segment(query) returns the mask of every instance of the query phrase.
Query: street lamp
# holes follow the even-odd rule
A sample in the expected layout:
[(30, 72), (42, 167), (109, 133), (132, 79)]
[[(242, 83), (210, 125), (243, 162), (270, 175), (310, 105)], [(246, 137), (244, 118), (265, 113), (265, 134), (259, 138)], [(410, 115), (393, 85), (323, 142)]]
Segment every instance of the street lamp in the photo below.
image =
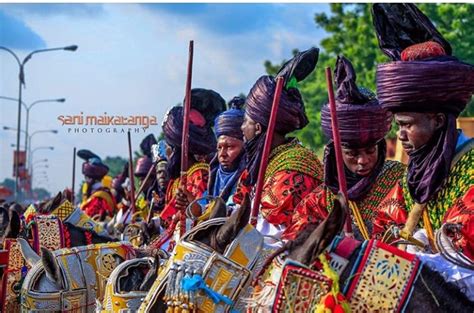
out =
[[(26, 151), (28, 147), (28, 140), (29, 120), (29, 113), (31, 108), (36, 104), (40, 103), (55, 102), (63, 103), (67, 100), (64, 98), (60, 98), (56, 99), (48, 99), (38, 100), (33, 102), (29, 105), (26, 105), (23, 101), (21, 102), (25, 109), (26, 113), (26, 119), (25, 130), (26, 128), (25, 134), (26, 132), (25, 140), (25, 144), (24, 146)], [(18, 99), (10, 97), (2, 96), (0, 96), (0, 99), (9, 100), (13, 101), (18, 102)]]
[(48, 162), (48, 159), (46, 158), (44, 159), (38, 160), (32, 163), (32, 166), (36, 164), (44, 162)]
[[(32, 137), (37, 134), (40, 133), (52, 133), (57, 134), (58, 132), (58, 131), (53, 129), (49, 129), (47, 130), (38, 130), (34, 132), (30, 135), (28, 137), (28, 141), (30, 144), (29, 151), (26, 151), (26, 149), (25, 149), (25, 153), (29, 153), (28, 154), (27, 158), (29, 162), (28, 165), (28, 169), (31, 165), (31, 158), (32, 156), (31, 151), (31, 147)], [(4, 126), (3, 129), (6, 130), (12, 130), (17, 131), (17, 129), (12, 127)], [(22, 132), (26, 135), (26, 131), (20, 130)], [(51, 149), (52, 150), (55, 148)]]
[[(68, 46), (57, 48), (41, 49), (30, 52), (21, 62), (20, 59), (12, 50), (4, 46), (0, 46), (0, 50), (3, 50), (11, 54), (15, 59), (19, 67), (19, 89), (18, 104), (17, 133), (17, 139), (16, 156), (18, 157), (20, 149), (20, 141), (21, 119), (21, 115), (22, 93), (22, 88), (25, 84), (25, 80), (24, 67), (28, 61), (34, 54), (52, 51), (62, 50), (69, 51), (76, 51), (78, 47), (77, 45)], [(19, 170), (18, 163), (17, 161), (15, 172), (15, 200), (18, 200), (18, 190)]]

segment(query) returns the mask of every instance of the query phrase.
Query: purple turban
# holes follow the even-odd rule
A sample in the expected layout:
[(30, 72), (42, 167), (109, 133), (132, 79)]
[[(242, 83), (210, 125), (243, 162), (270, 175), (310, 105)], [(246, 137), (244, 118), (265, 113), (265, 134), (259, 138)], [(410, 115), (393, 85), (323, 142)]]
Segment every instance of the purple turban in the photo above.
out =
[(229, 104), (230, 109), (222, 113), (216, 117), (214, 125), (215, 125), (214, 130), (215, 128), (216, 139), (223, 135), (228, 136), (242, 140), (243, 138), (243, 134), (241, 130), (241, 126), (243, 122), (245, 112), (241, 109), (245, 102), (245, 99), (240, 97), (234, 97)]
[[(461, 62), (451, 55), (452, 51), (450, 44), (442, 36), (427, 17), (413, 4), (373, 4), (373, 11), (374, 23), (381, 50), (395, 62), (382, 64), (377, 67), (377, 92), (379, 100), (384, 107), (393, 112), (437, 112), (450, 113), (458, 116), (464, 109), (466, 105), (471, 99), (474, 89), (474, 66)], [(408, 58), (408, 61), (404, 61), (404, 55), (410, 54), (406, 51), (417, 49), (416, 58)], [(432, 49), (435, 44), (440, 49)]]
[(86, 161), (82, 165), (82, 173), (86, 176), (98, 180), (102, 179), (108, 172), (109, 170), (108, 166), (103, 163), (99, 156), (88, 150), (82, 149), (77, 152), (78, 157)]
[[(384, 138), (390, 128), (390, 122), (391, 116), (379, 103), (373, 94), (366, 90), (357, 87), (356, 82), (356, 74), (350, 61), (342, 56), (337, 58), (335, 73), (335, 79), (337, 87), (336, 98), (336, 107), (340, 137), (343, 144), (354, 148), (365, 147), (376, 143)], [(321, 113), (321, 123), (323, 131), (328, 138), (332, 139), (332, 128), (329, 104), (323, 106)]]
[[(304, 128), (309, 122), (305, 112), (304, 103), (296, 83), (303, 80), (315, 69), (318, 59), (320, 49), (312, 48), (298, 53), (289, 61), (284, 64), (275, 77), (283, 77), (284, 81), (284, 87), (281, 94), (279, 106), (276, 119), (275, 132), (281, 135), (285, 135), (293, 131)], [(249, 177), (245, 184), (255, 184), (256, 182), (260, 165), (267, 128), (269, 123), (270, 117), (276, 85), (276, 81), (274, 77), (270, 76), (262, 76), (257, 81), (252, 88), (247, 96), (245, 113), (254, 121), (263, 126), (264, 131), (249, 141), (245, 143), (245, 147)]]
[(136, 177), (145, 177), (148, 173), (149, 170), (152, 166), (152, 159), (147, 156), (140, 157), (137, 161), (135, 169), (134, 174)]
[[(285, 81), (285, 86), (282, 92), (276, 122), (275, 131), (280, 134), (284, 135), (298, 129), (304, 128), (308, 123), (308, 119), (305, 112), (304, 103), (300, 93), (295, 84), (307, 77), (314, 69), (317, 63), (319, 53), (319, 49), (315, 48), (310, 49), (296, 54), (294, 58), (284, 64), (276, 76), (284, 77)], [(249, 93), (246, 100), (246, 112), (251, 119), (266, 128), (268, 127), (276, 85), (276, 81), (274, 77), (270, 76), (262, 76), (257, 81), (252, 88)]]

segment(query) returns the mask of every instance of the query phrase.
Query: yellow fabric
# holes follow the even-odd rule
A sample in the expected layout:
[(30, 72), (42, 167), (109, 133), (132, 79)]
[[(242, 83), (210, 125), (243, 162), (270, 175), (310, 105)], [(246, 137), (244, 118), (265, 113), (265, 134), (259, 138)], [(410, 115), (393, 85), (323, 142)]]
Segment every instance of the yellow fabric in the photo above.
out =
[(107, 175), (103, 177), (101, 182), (104, 187), (111, 189), (112, 187), (112, 182), (113, 178), (111, 176)]

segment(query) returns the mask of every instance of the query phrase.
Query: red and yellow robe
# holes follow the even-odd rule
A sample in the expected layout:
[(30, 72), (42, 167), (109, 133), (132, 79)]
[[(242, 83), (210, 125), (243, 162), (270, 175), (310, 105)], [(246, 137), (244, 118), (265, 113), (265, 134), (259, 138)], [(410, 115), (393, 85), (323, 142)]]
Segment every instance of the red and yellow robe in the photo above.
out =
[[(272, 150), (269, 158), (269, 162), (265, 176), (265, 182), (263, 187), (261, 204), (259, 212), (267, 223), (284, 228), (290, 225), (295, 208), (304, 197), (321, 184), (323, 175), (323, 170), (322, 165), (315, 154), (310, 150), (301, 146), (295, 139), (287, 144), (281, 145)], [(244, 171), (240, 179), (234, 198), (234, 203), (241, 204), (245, 194), (248, 193), (253, 197), (253, 186), (247, 186), (243, 183), (248, 176), (248, 172)]]
[[(428, 211), (431, 223), (434, 230), (438, 229), (443, 223), (452, 223), (461, 225), (461, 233), (453, 239), (453, 244), (474, 262), (474, 154), (474, 140), (471, 140), (456, 153), (452, 162), (450, 173), (445, 182), (443, 188), (428, 201), (425, 208)], [(405, 175), (392, 190), (389, 196), (392, 202), (387, 204), (388, 208), (393, 204), (400, 205), (408, 211), (412, 209), (415, 203), (409, 192), (407, 182), (407, 178)], [(419, 225), (422, 226), (422, 220)]]
[[(199, 198), (204, 196), (207, 191), (207, 187), (209, 178), (209, 164), (200, 162), (195, 164), (188, 169), (187, 173), (186, 188), (195, 198)], [(165, 221), (169, 220), (178, 212), (176, 208), (176, 194), (180, 185), (180, 177), (169, 182), (166, 193), (166, 198), (165, 202), (166, 204), (163, 210), (160, 215), (160, 218)]]
[[(115, 214), (116, 204), (115, 198), (109, 189), (105, 187), (101, 187), (91, 193), (90, 197), (83, 196), (83, 201), (80, 207), (88, 216), (93, 217), (97, 215), (101, 216), (107, 216), (111, 217)], [(85, 195), (87, 189), (87, 185), (88, 184), (84, 183), (83, 190), (83, 195)]]
[[(362, 198), (356, 201), (351, 201), (354, 208), (359, 211), (368, 233), (372, 237), (379, 237), (393, 224), (400, 225), (405, 223), (407, 215), (401, 203), (393, 203), (390, 197), (391, 191), (403, 176), (406, 168), (402, 163), (386, 160), (377, 178), (369, 192)], [(283, 239), (293, 239), (310, 223), (319, 223), (325, 219), (333, 207), (336, 196), (327, 186), (323, 184), (306, 196), (297, 207), (291, 221), (291, 226), (287, 228), (283, 235)], [(380, 208), (382, 203), (391, 203), (392, 205), (386, 205), (384, 209)], [(355, 231), (356, 237), (362, 237), (356, 229)]]

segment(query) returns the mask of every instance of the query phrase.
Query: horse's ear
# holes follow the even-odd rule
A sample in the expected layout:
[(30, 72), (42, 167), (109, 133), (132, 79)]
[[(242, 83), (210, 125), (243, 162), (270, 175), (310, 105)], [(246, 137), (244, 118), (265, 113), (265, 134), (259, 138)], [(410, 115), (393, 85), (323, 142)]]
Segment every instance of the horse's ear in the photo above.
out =
[(216, 197), (214, 200), (210, 205), (214, 205), (213, 206), (209, 219), (217, 218), (222, 217), (226, 217), (227, 215), (227, 208), (225, 203), (221, 197)]
[(242, 203), (239, 209), (231, 215), (225, 223), (218, 231), (216, 237), (216, 242), (218, 250), (225, 250), (225, 248), (238, 234), (249, 222), (251, 208), (250, 201), (248, 194), (246, 194)]
[(53, 282), (61, 289), (63, 289), (62, 282), (62, 277), (61, 275), (59, 266), (53, 254), (47, 249), (43, 247), (41, 247), (41, 258), (45, 271), (47, 278), (49, 279)]
[(160, 257), (158, 253), (157, 252), (153, 254), (152, 259), (149, 270), (148, 271), (144, 278), (142, 283), (139, 288), (140, 291), (146, 291), (150, 290), (151, 287), (156, 279), (158, 272), (160, 261)]
[(328, 216), (311, 234), (305, 242), (305, 243), (292, 252), (289, 257), (294, 260), (304, 264), (309, 265), (326, 249), (335, 237), (336, 235), (340, 233), (344, 225), (346, 217), (346, 212), (347, 205), (343, 195), (338, 195), (334, 202), (333, 208)]
[(62, 202), (63, 197), (61, 192), (57, 192), (59, 193), (50, 201), (46, 204), (45, 205), (41, 211), (41, 213), (51, 213), (55, 208), (59, 206)]
[(8, 212), (9, 220), (8, 225), (5, 231), (5, 234), (4, 238), (17, 238), (20, 232), (21, 228), (21, 221), (18, 212), (13, 209), (10, 208)]
[(18, 238), (17, 241), (20, 247), (20, 251), (23, 257), (30, 266), (33, 267), (36, 263), (40, 261), (40, 258), (36, 252), (34, 251), (26, 240), (22, 238)]

